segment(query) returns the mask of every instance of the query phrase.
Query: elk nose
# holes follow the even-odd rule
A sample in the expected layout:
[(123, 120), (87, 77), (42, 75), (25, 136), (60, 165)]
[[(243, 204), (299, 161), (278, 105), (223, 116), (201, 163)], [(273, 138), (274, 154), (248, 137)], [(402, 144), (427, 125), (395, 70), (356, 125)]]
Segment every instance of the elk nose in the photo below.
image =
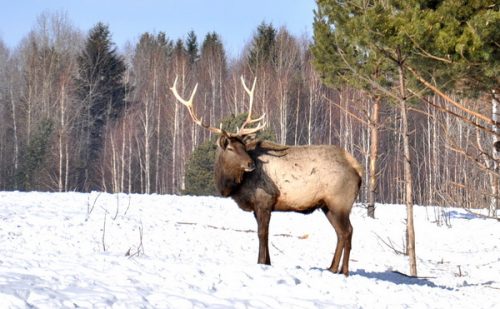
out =
[(254, 162), (250, 161), (251, 162), (248, 162), (246, 167), (244, 168), (245, 172), (253, 172), (251, 171), (255, 170), (255, 166)]

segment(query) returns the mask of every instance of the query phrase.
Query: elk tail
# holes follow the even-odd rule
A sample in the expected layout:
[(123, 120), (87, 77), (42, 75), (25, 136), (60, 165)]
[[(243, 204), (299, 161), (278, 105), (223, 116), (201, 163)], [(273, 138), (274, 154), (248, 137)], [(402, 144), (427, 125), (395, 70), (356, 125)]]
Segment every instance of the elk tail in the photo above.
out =
[(348, 162), (356, 172), (360, 178), (361, 179), (363, 179), (364, 170), (362, 166), (352, 155), (347, 152), (345, 152), (346, 156), (346, 158)]

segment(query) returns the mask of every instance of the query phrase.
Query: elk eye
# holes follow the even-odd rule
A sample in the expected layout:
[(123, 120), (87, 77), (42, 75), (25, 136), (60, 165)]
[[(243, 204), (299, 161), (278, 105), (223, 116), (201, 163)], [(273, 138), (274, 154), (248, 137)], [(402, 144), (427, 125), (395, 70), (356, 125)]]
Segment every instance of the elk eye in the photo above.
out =
[(234, 151), (234, 148), (232, 146), (228, 145), (226, 149), (229, 151)]

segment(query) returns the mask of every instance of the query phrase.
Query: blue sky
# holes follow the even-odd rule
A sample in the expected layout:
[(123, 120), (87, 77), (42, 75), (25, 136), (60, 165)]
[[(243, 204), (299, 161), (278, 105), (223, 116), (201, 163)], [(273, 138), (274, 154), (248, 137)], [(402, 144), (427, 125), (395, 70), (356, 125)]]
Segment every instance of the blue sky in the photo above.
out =
[(8, 0), (2, 2), (0, 14), (0, 39), (10, 48), (15, 48), (34, 26), (39, 15), (44, 12), (62, 12), (66, 14), (73, 25), (86, 33), (92, 26), (101, 21), (109, 25), (113, 40), (120, 49), (127, 41), (135, 42), (141, 33), (164, 31), (171, 39), (184, 38), (189, 30), (194, 30), (201, 42), (207, 32), (215, 31), (222, 37), (228, 53), (234, 56), (238, 55), (244, 46), (251, 38), (258, 25), (263, 21), (270, 23), (277, 28), (285, 25), (291, 33), (299, 36), (305, 34), (312, 37), (313, 11), (316, 5), (314, 0), (163, 0), (78, 0)]

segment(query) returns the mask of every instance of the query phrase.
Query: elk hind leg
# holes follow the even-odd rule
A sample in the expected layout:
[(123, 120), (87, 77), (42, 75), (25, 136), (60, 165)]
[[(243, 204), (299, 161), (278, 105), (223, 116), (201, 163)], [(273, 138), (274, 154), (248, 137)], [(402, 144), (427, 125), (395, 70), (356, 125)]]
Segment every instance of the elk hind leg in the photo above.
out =
[(343, 254), (342, 267), (340, 272), (347, 276), (349, 271), (348, 270), (348, 266), (351, 247), (352, 235), (352, 226), (349, 219), (349, 213), (345, 214), (341, 212), (334, 212), (328, 208), (324, 206), (323, 210), (327, 217), (329, 221), (332, 225), (337, 235), (337, 243), (332, 263), (329, 269), (335, 273), (339, 273), (339, 269), (340, 261)]
[(342, 273), (346, 276), (348, 276), (349, 271), (349, 267), (348, 267), (351, 248), (353, 230), (348, 214), (345, 218), (346, 222), (347, 233), (346, 238), (344, 244), (343, 252), (342, 267)]

